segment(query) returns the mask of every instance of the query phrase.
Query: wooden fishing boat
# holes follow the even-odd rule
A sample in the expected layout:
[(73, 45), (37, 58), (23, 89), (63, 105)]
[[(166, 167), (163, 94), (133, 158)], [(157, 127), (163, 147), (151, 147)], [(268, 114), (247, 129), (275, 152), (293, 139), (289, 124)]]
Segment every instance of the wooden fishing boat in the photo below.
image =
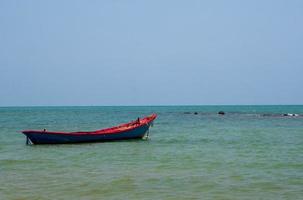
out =
[(156, 113), (141, 119), (138, 118), (137, 120), (124, 124), (123, 124), (110, 128), (87, 132), (54, 132), (43, 130), (26, 130), (21, 132), (26, 136), (27, 140), (27, 144), (31, 143), (32, 144), (56, 144), (77, 143), (100, 142), (119, 140), (138, 139), (143, 138), (147, 135), (148, 136), (149, 129), (153, 122), (157, 117)]

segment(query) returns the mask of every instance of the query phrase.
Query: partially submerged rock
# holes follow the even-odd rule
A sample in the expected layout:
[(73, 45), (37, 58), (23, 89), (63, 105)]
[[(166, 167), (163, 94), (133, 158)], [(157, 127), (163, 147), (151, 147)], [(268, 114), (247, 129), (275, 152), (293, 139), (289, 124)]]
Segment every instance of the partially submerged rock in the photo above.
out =
[(295, 117), (300, 116), (298, 114), (286, 113), (282, 115), (285, 116), (293, 116)]
[(225, 115), (225, 112), (223, 111), (219, 111), (218, 114), (221, 115)]

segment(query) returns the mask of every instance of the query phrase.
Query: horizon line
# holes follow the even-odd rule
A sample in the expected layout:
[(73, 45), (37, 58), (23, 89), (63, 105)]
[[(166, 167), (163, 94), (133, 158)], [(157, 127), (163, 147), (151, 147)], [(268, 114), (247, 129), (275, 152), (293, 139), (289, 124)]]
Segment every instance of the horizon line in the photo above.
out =
[(12, 105), (0, 106), (0, 108), (20, 107), (168, 107), (179, 106), (183, 107), (198, 106), (303, 106), (303, 104), (161, 104), (157, 105), (153, 104), (149, 104), (151, 105)]

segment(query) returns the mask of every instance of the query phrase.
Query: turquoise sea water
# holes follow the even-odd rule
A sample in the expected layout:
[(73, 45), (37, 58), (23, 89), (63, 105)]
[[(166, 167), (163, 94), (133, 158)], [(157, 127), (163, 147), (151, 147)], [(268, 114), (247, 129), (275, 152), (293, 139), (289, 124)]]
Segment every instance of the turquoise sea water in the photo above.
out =
[[(164, 106), (162, 107), (20, 107), (0, 108), (0, 199), (232, 199), (303, 199), (303, 106)], [(149, 140), (143, 140), (116, 142), (70, 145), (25, 145), (25, 138), (19, 131), (25, 129), (43, 129), (63, 131), (92, 130), (103, 128), (126, 122), (154, 112), (159, 115), (151, 131)], [(282, 117), (281, 113), (296, 113), (302, 115), (297, 117)], [(225, 111), (226, 115), (220, 116), (215, 113), (221, 110)], [(199, 112), (195, 116), (192, 112)]]

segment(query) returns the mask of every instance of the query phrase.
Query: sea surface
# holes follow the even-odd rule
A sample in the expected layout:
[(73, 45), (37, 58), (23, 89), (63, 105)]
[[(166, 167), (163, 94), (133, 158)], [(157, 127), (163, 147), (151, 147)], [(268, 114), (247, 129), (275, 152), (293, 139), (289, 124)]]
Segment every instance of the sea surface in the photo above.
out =
[[(6, 107), (0, 108), (0, 200), (14, 199), (19, 200), (52, 199), (149, 199), (153, 200), (166, 199), (228, 199), (232, 200), (253, 199), (275, 200), (284, 199), (302, 199), (303, 195), (303, 106), (153, 106), (149, 107)], [(158, 116), (150, 132), (150, 138), (145, 140), (84, 144), (56, 145), (25, 145), (25, 136), (19, 132), (24, 129), (44, 129), (58, 131), (64, 131), (93, 130), (108, 127), (127, 122), (156, 112)], [(300, 116), (283, 116), (284, 113), (296, 113)], [(221, 110), (227, 114), (221, 116), (216, 113)]]

